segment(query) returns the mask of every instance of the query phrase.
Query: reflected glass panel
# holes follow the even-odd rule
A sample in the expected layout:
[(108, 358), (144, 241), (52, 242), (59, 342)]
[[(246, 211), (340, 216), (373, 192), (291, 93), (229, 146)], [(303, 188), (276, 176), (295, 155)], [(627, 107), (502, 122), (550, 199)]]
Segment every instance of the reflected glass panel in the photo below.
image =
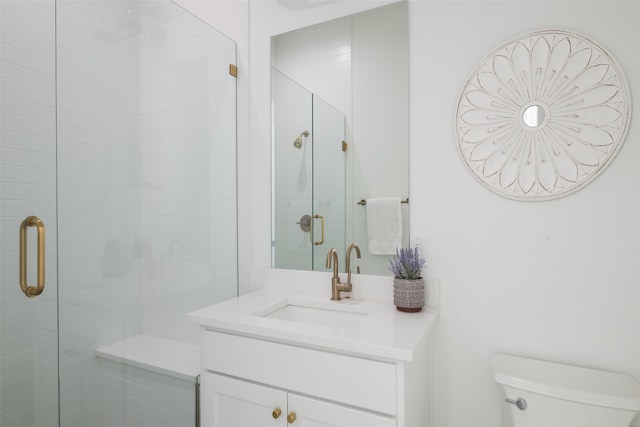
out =
[[(307, 90), (276, 70), (272, 68), (272, 104), (273, 182), (273, 238), (272, 247), (273, 267), (278, 268), (313, 270), (313, 254), (311, 229), (313, 212), (312, 171), (313, 150), (311, 133), (313, 129), (312, 111), (312, 94)], [(306, 131), (310, 136), (304, 137)]]
[(272, 88), (273, 176), (273, 254), (273, 267), (306, 270), (324, 270), (328, 248), (345, 246), (345, 155), (341, 148), (345, 137), (345, 115), (277, 70), (272, 68)]
[[(346, 248), (345, 237), (345, 193), (346, 189), (345, 162), (345, 153), (342, 149), (342, 142), (345, 138), (345, 116), (334, 107), (314, 95), (313, 103), (313, 195), (314, 215), (323, 216), (325, 225), (323, 245), (314, 245), (314, 255), (313, 270), (326, 271), (326, 258), (329, 248)], [(318, 226), (322, 226), (315, 219), (314, 240), (318, 242)]]

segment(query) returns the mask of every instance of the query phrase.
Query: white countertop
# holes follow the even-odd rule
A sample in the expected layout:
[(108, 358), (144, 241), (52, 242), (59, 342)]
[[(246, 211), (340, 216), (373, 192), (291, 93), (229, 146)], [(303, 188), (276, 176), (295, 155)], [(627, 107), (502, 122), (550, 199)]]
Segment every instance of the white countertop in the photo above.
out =
[[(422, 340), (428, 337), (438, 317), (437, 294), (437, 282), (427, 282), (427, 306), (419, 313), (406, 313), (398, 311), (392, 303), (393, 283), (390, 277), (356, 275), (352, 276), (354, 291), (349, 299), (330, 301), (331, 282), (329, 273), (270, 269), (265, 271), (264, 288), (250, 293), (188, 314), (188, 319), (207, 329), (342, 353), (385, 360), (412, 361), (414, 351)], [(340, 309), (349, 304), (349, 310), (367, 312), (366, 316), (350, 327), (335, 327), (302, 323), (266, 317), (262, 315), (288, 304), (303, 305), (329, 309), (333, 307)], [(346, 275), (341, 274), (342, 281), (346, 281)]]

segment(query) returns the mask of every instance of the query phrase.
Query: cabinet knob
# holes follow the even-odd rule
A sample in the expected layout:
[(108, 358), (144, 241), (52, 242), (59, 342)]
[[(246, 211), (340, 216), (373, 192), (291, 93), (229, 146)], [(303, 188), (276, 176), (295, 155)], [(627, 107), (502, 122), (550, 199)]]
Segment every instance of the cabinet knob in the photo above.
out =
[(288, 423), (291, 424), (296, 420), (296, 416), (295, 412), (292, 412), (288, 414), (287, 419)]
[(275, 408), (272, 412), (272, 416), (274, 419), (278, 419), (282, 412), (280, 408)]

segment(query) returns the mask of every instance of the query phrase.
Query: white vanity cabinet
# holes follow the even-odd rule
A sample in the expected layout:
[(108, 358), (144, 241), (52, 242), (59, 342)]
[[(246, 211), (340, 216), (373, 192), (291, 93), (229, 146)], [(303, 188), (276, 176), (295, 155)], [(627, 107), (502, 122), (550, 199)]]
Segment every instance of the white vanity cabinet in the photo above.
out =
[[(217, 331), (204, 330), (200, 403), (202, 427), (238, 427), (287, 426), (289, 420), (292, 426), (375, 427), (422, 427), (430, 425), (430, 354), (426, 339), (419, 363), (373, 359)], [(286, 419), (295, 412), (295, 420)]]
[[(430, 304), (418, 313), (401, 313), (391, 304), (393, 289), (390, 277), (355, 275), (352, 296), (341, 301), (330, 301), (331, 273), (269, 269), (263, 272), (263, 288), (232, 299), (188, 313), (188, 320), (201, 326), (201, 355), (200, 420), (203, 427), (259, 427), (263, 426), (322, 427), (432, 427), (431, 364), (431, 332), (438, 318), (437, 284), (428, 285)], [(294, 412), (297, 418), (290, 424), (286, 417)]]
[(202, 403), (203, 427), (272, 427), (292, 425), (322, 427), (351, 427), (355, 426), (372, 427), (392, 427), (396, 425), (394, 419), (291, 393), (246, 381), (206, 372), (202, 378)]

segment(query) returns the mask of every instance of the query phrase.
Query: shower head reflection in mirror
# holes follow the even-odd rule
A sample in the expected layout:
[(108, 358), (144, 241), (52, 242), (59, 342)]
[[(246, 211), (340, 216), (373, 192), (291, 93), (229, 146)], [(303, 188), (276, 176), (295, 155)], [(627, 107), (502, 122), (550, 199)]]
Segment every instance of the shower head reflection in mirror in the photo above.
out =
[(302, 140), (303, 136), (305, 139), (305, 143), (307, 138), (309, 137), (309, 131), (307, 130), (305, 130), (295, 139), (293, 144), (295, 148), (300, 149), (302, 148), (303, 141)]

